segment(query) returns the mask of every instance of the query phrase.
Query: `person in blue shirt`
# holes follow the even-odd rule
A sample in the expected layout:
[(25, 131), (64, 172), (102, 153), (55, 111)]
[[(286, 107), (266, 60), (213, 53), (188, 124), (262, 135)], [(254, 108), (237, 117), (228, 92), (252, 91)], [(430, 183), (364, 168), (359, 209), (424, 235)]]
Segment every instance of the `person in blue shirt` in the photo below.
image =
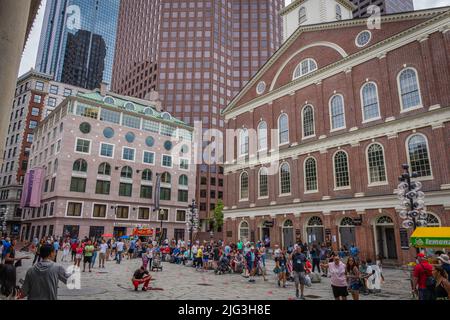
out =
[(131, 259), (133, 259), (135, 250), (136, 248), (136, 240), (132, 240), (130, 243), (130, 245), (128, 251), (128, 260)]
[(59, 241), (55, 240), (53, 243), (54, 252), (55, 252), (54, 258), (54, 262), (56, 262), (58, 253), (60, 246)]
[(11, 248), (11, 243), (10, 238), (5, 238), (7, 239), (2, 240), (2, 253), (1, 260), (2, 264), (5, 258), (7, 253), (8, 253), (10, 246)]
[(358, 261), (359, 249), (353, 244), (352, 243), (350, 250), (350, 254), (354, 259), (357, 263)]

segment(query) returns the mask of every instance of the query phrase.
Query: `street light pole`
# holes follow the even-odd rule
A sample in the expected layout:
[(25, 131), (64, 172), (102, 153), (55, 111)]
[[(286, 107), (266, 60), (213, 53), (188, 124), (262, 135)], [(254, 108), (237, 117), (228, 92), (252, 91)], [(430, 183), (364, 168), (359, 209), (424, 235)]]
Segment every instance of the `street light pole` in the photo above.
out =
[(188, 206), (190, 209), (190, 242), (189, 255), (191, 258), (192, 253), (193, 237), (194, 224), (196, 223), (196, 215), (197, 207), (195, 199), (193, 199), (192, 202), (192, 204)]

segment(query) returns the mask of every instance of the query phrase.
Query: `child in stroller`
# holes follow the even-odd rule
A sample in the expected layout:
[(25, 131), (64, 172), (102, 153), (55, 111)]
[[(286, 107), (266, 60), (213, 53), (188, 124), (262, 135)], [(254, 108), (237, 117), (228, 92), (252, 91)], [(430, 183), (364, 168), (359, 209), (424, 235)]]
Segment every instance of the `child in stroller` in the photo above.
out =
[(156, 252), (154, 252), (151, 267), (151, 271), (154, 271), (156, 268), (156, 271), (162, 271), (161, 257), (161, 253), (158, 251)]
[(229, 258), (224, 254), (223, 254), (220, 259), (217, 267), (214, 272), (218, 275), (227, 273), (231, 273), (232, 271)]

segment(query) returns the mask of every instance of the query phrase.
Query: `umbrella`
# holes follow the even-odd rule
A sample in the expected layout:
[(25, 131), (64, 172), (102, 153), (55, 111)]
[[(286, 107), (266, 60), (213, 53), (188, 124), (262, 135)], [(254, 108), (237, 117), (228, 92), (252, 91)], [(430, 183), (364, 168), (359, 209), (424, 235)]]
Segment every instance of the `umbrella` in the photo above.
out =
[(109, 237), (113, 237), (113, 234), (103, 234), (102, 237), (109, 238)]
[(127, 235), (126, 235), (119, 238), (124, 239), (128, 239), (131, 237)]

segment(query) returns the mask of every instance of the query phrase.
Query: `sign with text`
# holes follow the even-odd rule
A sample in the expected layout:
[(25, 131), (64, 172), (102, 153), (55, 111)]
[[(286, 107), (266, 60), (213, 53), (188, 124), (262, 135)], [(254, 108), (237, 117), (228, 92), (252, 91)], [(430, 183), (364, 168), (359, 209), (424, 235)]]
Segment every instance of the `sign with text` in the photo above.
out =
[(400, 234), (400, 238), (401, 248), (403, 250), (409, 250), (410, 248), (409, 243), (409, 239), (407, 229), (403, 228), (400, 228), (399, 230)]

